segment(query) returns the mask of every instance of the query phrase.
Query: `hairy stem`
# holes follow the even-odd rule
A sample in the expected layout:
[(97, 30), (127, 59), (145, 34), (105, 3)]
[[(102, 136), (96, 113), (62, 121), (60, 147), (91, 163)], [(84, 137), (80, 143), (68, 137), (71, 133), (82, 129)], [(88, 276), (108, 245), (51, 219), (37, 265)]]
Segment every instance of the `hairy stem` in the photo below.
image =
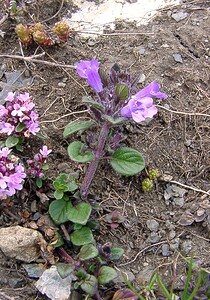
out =
[(98, 144), (96, 150), (95, 157), (91, 162), (88, 168), (81, 186), (80, 191), (81, 197), (82, 199), (86, 199), (88, 192), (89, 188), (91, 184), (95, 174), (100, 160), (103, 156), (103, 152), (104, 148), (110, 128), (107, 123), (104, 123), (103, 128), (102, 126), (101, 131), (99, 137)]

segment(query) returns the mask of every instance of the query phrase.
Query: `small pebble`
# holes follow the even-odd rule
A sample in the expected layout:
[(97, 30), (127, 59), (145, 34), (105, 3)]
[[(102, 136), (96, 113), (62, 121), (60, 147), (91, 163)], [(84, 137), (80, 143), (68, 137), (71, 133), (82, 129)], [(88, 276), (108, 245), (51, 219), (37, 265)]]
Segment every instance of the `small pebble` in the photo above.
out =
[(177, 53), (178, 54), (173, 54), (174, 59), (176, 62), (183, 63), (182, 56), (181, 55)]
[(142, 73), (139, 79), (139, 83), (144, 83), (146, 78), (147, 77), (143, 74)]
[(158, 231), (159, 225), (159, 224), (156, 220), (152, 219), (147, 221), (147, 226), (151, 231), (156, 232)]
[(174, 13), (171, 15), (173, 19), (177, 21), (178, 22), (179, 22), (187, 17), (188, 13), (187, 12), (183, 12), (179, 11), (181, 12)]
[(170, 256), (169, 247), (169, 245), (167, 244), (163, 244), (162, 247), (162, 255), (165, 257)]
[(169, 233), (168, 237), (170, 241), (171, 240), (174, 239), (176, 235), (176, 232), (173, 230), (172, 229)]
[(184, 241), (181, 245), (181, 249), (184, 255), (188, 255), (192, 249), (192, 241), (191, 240), (188, 240)]
[(58, 87), (62, 87), (62, 88), (66, 87), (66, 83), (62, 82), (59, 82), (58, 85)]
[(140, 48), (138, 51), (139, 54), (142, 55), (145, 53), (145, 48)]

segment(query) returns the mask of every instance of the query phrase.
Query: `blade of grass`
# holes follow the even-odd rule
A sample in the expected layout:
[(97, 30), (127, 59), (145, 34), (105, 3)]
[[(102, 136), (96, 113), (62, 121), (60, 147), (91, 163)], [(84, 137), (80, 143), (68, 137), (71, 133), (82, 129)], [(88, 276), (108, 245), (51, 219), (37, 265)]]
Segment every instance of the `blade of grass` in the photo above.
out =
[(187, 294), (188, 292), (189, 285), (192, 273), (193, 261), (193, 260), (191, 257), (189, 264), (189, 269), (188, 269), (186, 282), (184, 288), (184, 290), (182, 294), (182, 300), (187, 300), (188, 298)]
[(124, 279), (126, 284), (133, 293), (141, 300), (146, 300), (146, 298), (145, 298), (139, 294), (127, 279), (124, 275), (123, 277)]
[(187, 300), (193, 300), (196, 295), (197, 292), (201, 284), (202, 278), (202, 274), (200, 270), (198, 277), (196, 285), (192, 292), (190, 296)]
[(169, 292), (163, 283), (159, 275), (157, 273), (157, 281), (159, 286), (164, 294), (167, 298), (167, 300), (172, 300), (172, 298)]

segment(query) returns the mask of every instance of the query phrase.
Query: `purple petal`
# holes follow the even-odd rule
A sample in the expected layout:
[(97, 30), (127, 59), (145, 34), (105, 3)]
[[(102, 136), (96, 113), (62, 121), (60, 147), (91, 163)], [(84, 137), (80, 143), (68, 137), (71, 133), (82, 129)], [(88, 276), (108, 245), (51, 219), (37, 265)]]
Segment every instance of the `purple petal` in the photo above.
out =
[(95, 70), (97, 72), (99, 68), (99, 62), (96, 60), (93, 60), (89, 61), (83, 61), (78, 64), (77, 65), (77, 72), (80, 77), (88, 79), (87, 78), (87, 70)]
[(135, 111), (137, 112), (132, 112), (132, 117), (135, 122), (140, 123), (145, 120), (145, 117), (143, 116), (141, 111)]
[(144, 117), (147, 118), (153, 118), (154, 115), (157, 114), (158, 111), (156, 107), (155, 106), (151, 106), (149, 109), (148, 108), (144, 114)]
[(131, 117), (132, 116), (131, 111), (129, 104), (126, 105), (126, 106), (121, 109), (120, 113), (122, 117)]
[(87, 76), (87, 80), (90, 86), (98, 93), (102, 91), (103, 89), (102, 82), (100, 77), (98, 73), (94, 70), (87, 70), (86, 72)]
[(162, 93), (158, 90), (160, 90), (160, 87), (158, 83), (154, 81), (154, 82), (151, 83), (141, 90), (135, 95), (136, 98), (151, 97), (163, 98), (167, 98), (167, 95), (164, 93)]

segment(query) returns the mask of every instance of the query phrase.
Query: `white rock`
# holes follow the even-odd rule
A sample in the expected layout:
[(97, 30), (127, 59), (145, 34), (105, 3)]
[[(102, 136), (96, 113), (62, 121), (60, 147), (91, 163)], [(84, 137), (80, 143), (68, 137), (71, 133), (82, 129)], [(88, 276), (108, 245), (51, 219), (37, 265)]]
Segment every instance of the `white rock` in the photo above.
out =
[(38, 231), (31, 229), (26, 228), (19, 226), (11, 226), (13, 227), (1, 228), (0, 231), (0, 248), (4, 255), (10, 258), (13, 258), (21, 260), (29, 263), (37, 259), (40, 255), (40, 251), (39, 244), (38, 244), (41, 240), (44, 241), (43, 237), (42, 236)]
[(45, 270), (41, 277), (40, 278), (36, 283), (35, 285), (36, 287), (41, 293), (46, 295), (49, 299), (54, 300), (68, 300), (70, 296), (71, 292), (71, 285), (72, 279), (70, 275), (63, 279), (60, 276), (57, 271), (57, 270), (56, 266), (51, 266), (49, 269)]

